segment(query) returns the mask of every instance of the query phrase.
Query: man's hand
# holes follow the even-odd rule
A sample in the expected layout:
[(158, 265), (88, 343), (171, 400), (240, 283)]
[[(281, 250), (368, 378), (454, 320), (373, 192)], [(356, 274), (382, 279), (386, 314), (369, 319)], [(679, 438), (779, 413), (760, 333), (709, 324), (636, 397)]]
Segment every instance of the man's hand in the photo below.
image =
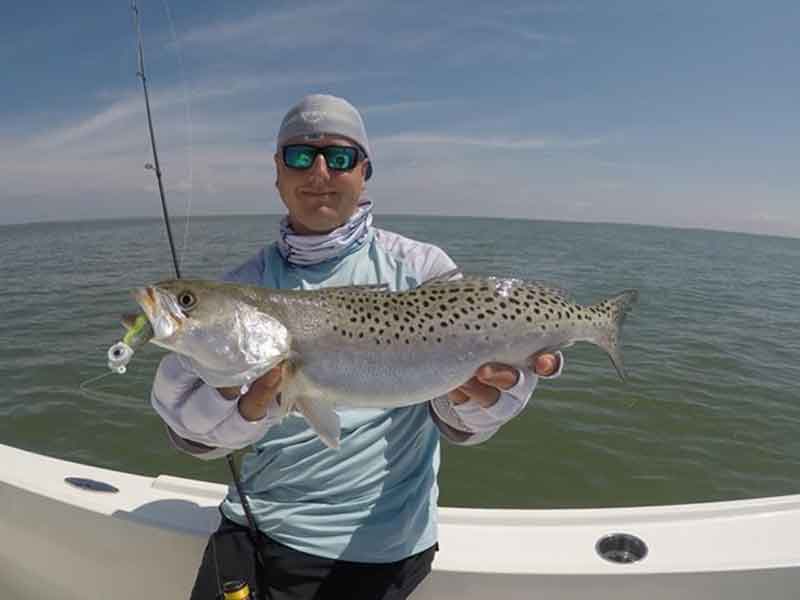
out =
[[(238, 409), (243, 418), (249, 421), (257, 421), (265, 417), (272, 402), (276, 402), (283, 378), (283, 371), (285, 363), (282, 362), (251, 383), (248, 391), (238, 399)], [(236, 398), (240, 393), (240, 388), (234, 387), (217, 388), (222, 395), (229, 399)]]
[[(498, 400), (502, 391), (512, 388), (518, 381), (518, 374), (517, 369), (509, 365), (497, 363), (486, 363), (480, 367), (469, 381), (448, 393), (447, 398), (454, 404), (462, 404), (474, 398), (484, 409), (493, 406)], [(558, 356), (551, 353), (541, 353), (530, 356), (528, 360), (531, 369), (538, 375), (546, 377), (556, 372), (560, 366)]]

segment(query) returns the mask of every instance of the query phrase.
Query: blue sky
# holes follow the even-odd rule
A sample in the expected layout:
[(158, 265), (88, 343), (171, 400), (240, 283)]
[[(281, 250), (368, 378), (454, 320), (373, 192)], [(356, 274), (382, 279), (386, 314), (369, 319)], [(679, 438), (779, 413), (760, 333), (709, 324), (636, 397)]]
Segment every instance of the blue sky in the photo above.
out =
[[(796, 43), (800, 6), (797, 2), (680, 1), (542, 1), (515, 2), (338, 0), (289, 2), (140, 0), (147, 71), (168, 201), (177, 214), (270, 213), (282, 212), (274, 187), (273, 140), (283, 112), (306, 92), (325, 92), (345, 96), (363, 112), (374, 153), (375, 175), (367, 187), (378, 212), (489, 216), (634, 223), (709, 228), (800, 236), (800, 115), (800, 46)], [(0, 64), (4, 64), (0, 122), (0, 224), (28, 221), (160, 215), (153, 177), (142, 165), (151, 160), (140, 83), (136, 76), (135, 40), (128, 0), (22, 3), (0, 9)]]

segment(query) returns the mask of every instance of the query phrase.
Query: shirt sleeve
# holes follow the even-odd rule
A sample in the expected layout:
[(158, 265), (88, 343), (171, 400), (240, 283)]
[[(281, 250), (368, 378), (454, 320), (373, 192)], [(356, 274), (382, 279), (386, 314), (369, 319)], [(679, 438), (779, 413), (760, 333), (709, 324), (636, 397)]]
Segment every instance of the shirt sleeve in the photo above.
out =
[(534, 392), (539, 379), (552, 379), (558, 377), (563, 370), (564, 360), (562, 353), (557, 351), (558, 370), (548, 377), (538, 376), (530, 369), (518, 370), (518, 381), (513, 387), (501, 393), (496, 403), (486, 409), (473, 399), (461, 404), (452, 404), (446, 396), (441, 396), (431, 401), (429, 409), (433, 419), (442, 434), (451, 442), (461, 445), (475, 445), (490, 439), (503, 425), (522, 412)]
[(270, 406), (265, 417), (257, 421), (248, 421), (239, 412), (237, 399), (232, 400), (224, 397), (214, 388), (203, 383), (181, 356), (171, 353), (162, 359), (156, 374), (151, 394), (151, 405), (168, 426), (173, 443), (179, 438), (194, 444), (175, 444), (179, 449), (202, 458), (216, 458), (228, 452), (210, 454), (210, 449), (225, 449), (229, 452), (249, 445), (259, 440), (269, 427), (280, 420), (280, 409), (276, 402)]
[[(167, 426), (169, 439), (177, 449), (202, 459), (208, 460), (224, 456), (235, 450), (249, 445), (259, 440), (271, 425), (279, 421), (279, 407), (274, 404), (263, 419), (253, 422), (244, 419), (239, 412), (237, 399), (226, 399), (215, 388), (204, 383), (192, 367), (192, 360), (171, 352), (163, 358), (156, 373), (151, 392), (151, 405)], [(244, 283), (255, 283), (261, 280), (265, 260), (263, 249), (245, 263), (221, 277), (224, 281)]]

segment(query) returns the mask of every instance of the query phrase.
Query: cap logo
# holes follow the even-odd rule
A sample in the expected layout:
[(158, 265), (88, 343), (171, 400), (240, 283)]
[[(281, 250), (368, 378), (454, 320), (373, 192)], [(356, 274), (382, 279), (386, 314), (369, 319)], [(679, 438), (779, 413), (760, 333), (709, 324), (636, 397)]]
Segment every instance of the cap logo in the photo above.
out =
[(302, 120), (310, 124), (315, 124), (321, 122), (325, 118), (325, 114), (321, 111), (317, 110), (307, 111), (301, 113)]

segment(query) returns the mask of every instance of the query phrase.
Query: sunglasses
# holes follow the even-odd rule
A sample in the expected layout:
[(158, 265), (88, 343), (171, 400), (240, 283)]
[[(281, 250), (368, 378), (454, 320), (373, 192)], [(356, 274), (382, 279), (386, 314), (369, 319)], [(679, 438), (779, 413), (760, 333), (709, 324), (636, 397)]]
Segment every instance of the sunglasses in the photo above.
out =
[(358, 147), (333, 145), (322, 147), (298, 144), (283, 146), (282, 151), (283, 161), (286, 166), (293, 169), (305, 170), (311, 168), (316, 158), (320, 153), (324, 156), (327, 167), (334, 171), (351, 171), (365, 156)]

